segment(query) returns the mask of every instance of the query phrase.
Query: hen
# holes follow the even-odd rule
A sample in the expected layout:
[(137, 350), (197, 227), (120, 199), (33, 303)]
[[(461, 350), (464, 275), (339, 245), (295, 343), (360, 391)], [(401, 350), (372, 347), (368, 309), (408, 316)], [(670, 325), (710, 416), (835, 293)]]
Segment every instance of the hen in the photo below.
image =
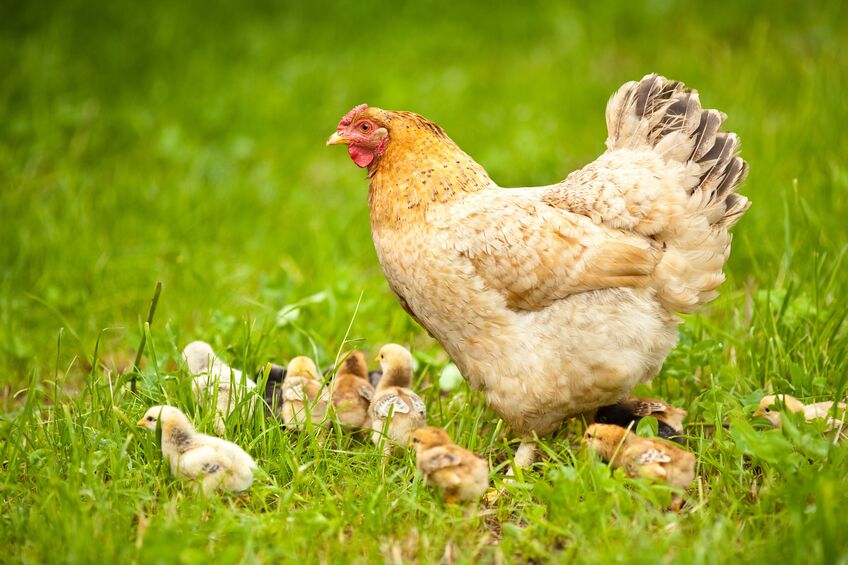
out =
[(530, 437), (552, 433), (565, 419), (624, 399), (635, 385), (654, 376), (677, 341), (679, 313), (689, 313), (716, 297), (730, 249), (730, 230), (750, 205), (736, 190), (748, 171), (746, 163), (738, 157), (739, 137), (719, 130), (725, 115), (716, 110), (702, 110), (697, 92), (655, 74), (621, 87), (607, 104), (607, 150), (599, 158), (556, 184), (542, 187), (503, 189), (437, 125), (416, 114), (359, 105), (342, 118), (327, 145), (344, 143), (354, 163), (368, 170), (370, 219), (373, 242), (389, 285), (406, 311), (441, 343), (471, 385), (484, 392), (492, 408), (525, 441), (514, 462), (523, 467), (532, 462), (534, 449)]

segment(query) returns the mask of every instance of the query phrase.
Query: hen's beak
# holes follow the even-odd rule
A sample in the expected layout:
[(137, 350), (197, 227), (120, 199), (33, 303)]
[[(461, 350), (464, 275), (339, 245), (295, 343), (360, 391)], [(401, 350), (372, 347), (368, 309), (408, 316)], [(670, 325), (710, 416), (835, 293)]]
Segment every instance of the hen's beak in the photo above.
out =
[(344, 137), (337, 132), (334, 132), (329, 138), (326, 143), (327, 146), (341, 144), (350, 144), (350, 139)]

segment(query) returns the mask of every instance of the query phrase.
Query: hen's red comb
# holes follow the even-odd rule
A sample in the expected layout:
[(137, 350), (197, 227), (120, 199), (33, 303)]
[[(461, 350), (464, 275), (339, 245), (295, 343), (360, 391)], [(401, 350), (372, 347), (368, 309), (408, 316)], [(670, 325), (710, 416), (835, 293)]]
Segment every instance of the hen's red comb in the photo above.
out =
[(361, 104), (356, 106), (345, 115), (340, 121), (337, 127), (338, 130), (350, 125), (357, 114), (364, 110), (368, 108), (368, 104)]

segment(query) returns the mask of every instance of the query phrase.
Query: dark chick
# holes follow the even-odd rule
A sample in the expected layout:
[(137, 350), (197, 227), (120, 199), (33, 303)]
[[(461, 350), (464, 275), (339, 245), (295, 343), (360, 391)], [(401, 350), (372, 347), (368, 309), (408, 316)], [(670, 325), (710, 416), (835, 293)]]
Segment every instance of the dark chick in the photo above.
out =
[(373, 387), (377, 387), (383, 375), (382, 369), (377, 369), (368, 373), (368, 378)]
[(682, 436), (683, 430), (683, 420), (687, 414), (685, 410), (678, 408), (656, 399), (632, 397), (624, 400), (616, 404), (599, 408), (594, 416), (594, 423), (610, 424), (626, 428), (631, 425), (634, 430), (641, 419), (647, 416), (652, 416), (658, 420), (658, 435), (663, 438), (668, 439), (680, 444), (684, 443)]
[(287, 370), (285, 366), (278, 365), (273, 363), (269, 363), (257, 372), (256, 377), (258, 382), (267, 369), (268, 377), (265, 386), (264, 398), (268, 406), (273, 410), (276, 405), (277, 409), (282, 403), (281, 396), (282, 384), (285, 379)]

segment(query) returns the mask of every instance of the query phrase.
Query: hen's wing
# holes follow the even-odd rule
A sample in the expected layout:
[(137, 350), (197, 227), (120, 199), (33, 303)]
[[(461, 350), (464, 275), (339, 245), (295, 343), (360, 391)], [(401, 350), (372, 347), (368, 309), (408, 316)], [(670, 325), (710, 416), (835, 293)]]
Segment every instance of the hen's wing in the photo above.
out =
[(553, 302), (579, 292), (605, 288), (645, 285), (659, 260), (660, 251), (645, 238), (596, 225), (587, 217), (554, 207), (539, 200), (539, 189), (486, 190), (466, 198), (451, 219), (451, 230), (459, 235), (452, 243), (457, 251), (468, 260), (487, 286), (503, 293), (508, 307), (519, 310), (540, 310)]

